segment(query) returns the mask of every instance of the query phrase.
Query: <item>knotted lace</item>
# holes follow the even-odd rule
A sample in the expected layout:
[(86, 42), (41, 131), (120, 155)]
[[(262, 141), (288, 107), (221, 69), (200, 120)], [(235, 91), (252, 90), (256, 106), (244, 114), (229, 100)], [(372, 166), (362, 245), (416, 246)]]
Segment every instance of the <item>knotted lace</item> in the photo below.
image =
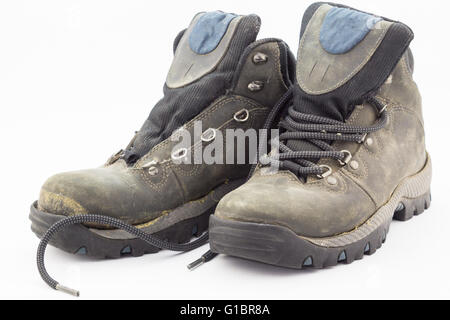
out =
[[(283, 132), (279, 137), (278, 152), (273, 152), (269, 155), (262, 156), (260, 160), (261, 164), (266, 166), (269, 165), (290, 171), (299, 176), (316, 175), (320, 177), (329, 172), (329, 167), (318, 165), (316, 160), (325, 159), (335, 159), (345, 166), (351, 158), (351, 154), (345, 150), (337, 150), (332, 144), (336, 141), (340, 141), (362, 143), (369, 133), (378, 131), (386, 126), (388, 117), (386, 112), (386, 108), (380, 101), (373, 97), (365, 100), (378, 111), (379, 115), (378, 119), (375, 124), (367, 127), (350, 125), (346, 123), (325, 117), (297, 112), (294, 105), (290, 106), (286, 115), (279, 125)], [(294, 140), (307, 142), (311, 145), (315, 146), (317, 150), (294, 150), (287, 145)], [(267, 124), (269, 129), (273, 124)]]

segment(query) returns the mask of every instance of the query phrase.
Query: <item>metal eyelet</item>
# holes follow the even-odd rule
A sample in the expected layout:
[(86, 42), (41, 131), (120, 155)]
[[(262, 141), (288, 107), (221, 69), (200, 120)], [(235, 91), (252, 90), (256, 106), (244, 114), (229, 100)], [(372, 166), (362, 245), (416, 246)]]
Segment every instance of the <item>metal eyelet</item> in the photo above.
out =
[(216, 134), (216, 129), (211, 128), (207, 130), (202, 134), (201, 139), (204, 142), (209, 142), (213, 141), (216, 137), (217, 133)]
[(337, 185), (338, 184), (338, 180), (333, 176), (329, 176), (327, 179), (327, 183), (333, 186)]
[(320, 179), (323, 179), (329, 177), (333, 172), (331, 167), (326, 165), (320, 165), (319, 167), (328, 170), (323, 173), (316, 176)]
[(243, 123), (248, 121), (250, 115), (248, 110), (247, 109), (243, 109), (234, 114), (234, 117), (233, 117), (236, 122)]
[(268, 60), (268, 56), (265, 54), (258, 52), (253, 57), (253, 63), (257, 65), (260, 64), (266, 63)]
[(156, 176), (159, 172), (159, 169), (155, 166), (159, 163), (155, 160), (152, 160), (142, 166), (143, 169), (148, 169), (148, 173), (152, 176)]
[(260, 81), (253, 81), (248, 85), (248, 89), (253, 92), (261, 91), (264, 87), (264, 82)]
[(358, 162), (354, 160), (352, 160), (349, 164), (350, 168), (354, 170), (358, 170), (360, 166)]
[(182, 149), (177, 150), (172, 153), (171, 158), (176, 161), (184, 159), (187, 155), (188, 151), (186, 148), (182, 148)]
[(341, 153), (345, 154), (347, 156), (343, 159), (345, 160), (338, 160), (341, 165), (344, 166), (348, 164), (352, 159), (352, 155), (350, 151), (346, 150), (342, 150)]
[(158, 168), (154, 167), (150, 167), (148, 170), (148, 173), (152, 176), (154, 176), (158, 175), (159, 171)]

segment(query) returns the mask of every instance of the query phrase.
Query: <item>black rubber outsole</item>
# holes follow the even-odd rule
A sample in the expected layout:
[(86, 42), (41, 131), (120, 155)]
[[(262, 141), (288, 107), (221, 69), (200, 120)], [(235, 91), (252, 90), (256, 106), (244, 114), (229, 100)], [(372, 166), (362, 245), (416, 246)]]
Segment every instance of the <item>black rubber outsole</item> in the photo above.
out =
[[(160, 249), (150, 245), (143, 241), (137, 238), (127, 239), (113, 239), (105, 237), (93, 231), (93, 229), (83, 225), (73, 225), (66, 228), (54, 236), (49, 244), (69, 253), (83, 255), (100, 259), (115, 259), (127, 256), (137, 257), (147, 254), (158, 253)], [(199, 237), (208, 229), (208, 223), (210, 215), (214, 212), (214, 207), (199, 216), (179, 222), (163, 230), (153, 233), (155, 237), (169, 242), (182, 244), (190, 242), (192, 238)], [(32, 223), (31, 229), (40, 239), (45, 233), (53, 224), (67, 217), (44, 212), (37, 210), (37, 201), (31, 206), (30, 219)]]
[[(335, 266), (341, 263), (348, 264), (361, 259), (366, 255), (372, 255), (380, 248), (386, 239), (392, 219), (387, 221), (361, 240), (339, 247), (324, 247), (311, 242), (304, 238), (300, 237), (288, 228), (280, 226), (224, 220), (213, 215), (210, 219), (210, 247), (213, 252), (260, 262), (272, 265), (296, 269), (312, 268), (319, 269)], [(429, 192), (424, 195), (414, 199), (405, 199), (399, 203), (393, 215), (393, 219), (401, 221), (407, 221), (414, 217), (423, 213), (430, 206), (431, 196)]]

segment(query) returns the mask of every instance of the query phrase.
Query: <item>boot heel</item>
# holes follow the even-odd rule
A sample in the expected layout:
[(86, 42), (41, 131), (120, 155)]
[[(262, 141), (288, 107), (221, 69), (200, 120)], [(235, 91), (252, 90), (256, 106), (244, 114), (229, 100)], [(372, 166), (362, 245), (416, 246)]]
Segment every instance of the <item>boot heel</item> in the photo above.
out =
[(415, 216), (421, 215), (422, 213), (430, 207), (431, 201), (431, 194), (429, 190), (427, 193), (419, 197), (412, 199), (403, 199), (399, 204), (394, 214), (394, 220), (403, 221), (407, 221), (411, 219)]

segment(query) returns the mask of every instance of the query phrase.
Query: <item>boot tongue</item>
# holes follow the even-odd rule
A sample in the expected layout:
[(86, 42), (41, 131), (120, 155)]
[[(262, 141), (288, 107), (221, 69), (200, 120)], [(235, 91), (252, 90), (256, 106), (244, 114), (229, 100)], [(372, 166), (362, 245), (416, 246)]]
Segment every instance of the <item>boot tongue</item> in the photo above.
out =
[(174, 43), (175, 55), (164, 86), (164, 97), (152, 110), (149, 117), (135, 138), (134, 142), (125, 152), (124, 159), (131, 164), (147, 153), (155, 146), (170, 137), (172, 133), (199, 114), (215, 100), (226, 92), (229, 87), (241, 57), (247, 47), (256, 40), (260, 26), (260, 18), (255, 15), (242, 16), (218, 11), (197, 14), (188, 28), (177, 36)]
[(354, 106), (375, 93), (387, 79), (408, 47), (413, 38), (413, 33), (406, 25), (383, 18), (344, 7), (339, 7), (334, 4), (317, 3), (310, 6), (304, 16), (298, 54), (297, 75), (297, 82), (294, 99), (297, 111), (319, 115), (343, 121), (351, 114)]
[(200, 79), (213, 70), (224, 56), (229, 52), (238, 59), (247, 46), (256, 39), (259, 27), (251, 31), (250, 40), (242, 46), (236, 45), (230, 46), (233, 39), (240, 36), (243, 30), (237, 30), (240, 22), (244, 17), (229, 13), (217, 11), (213, 12), (201, 13), (194, 17), (189, 27), (181, 38), (177, 46), (174, 59), (166, 80), (166, 85), (170, 88), (178, 88), (186, 86)]

